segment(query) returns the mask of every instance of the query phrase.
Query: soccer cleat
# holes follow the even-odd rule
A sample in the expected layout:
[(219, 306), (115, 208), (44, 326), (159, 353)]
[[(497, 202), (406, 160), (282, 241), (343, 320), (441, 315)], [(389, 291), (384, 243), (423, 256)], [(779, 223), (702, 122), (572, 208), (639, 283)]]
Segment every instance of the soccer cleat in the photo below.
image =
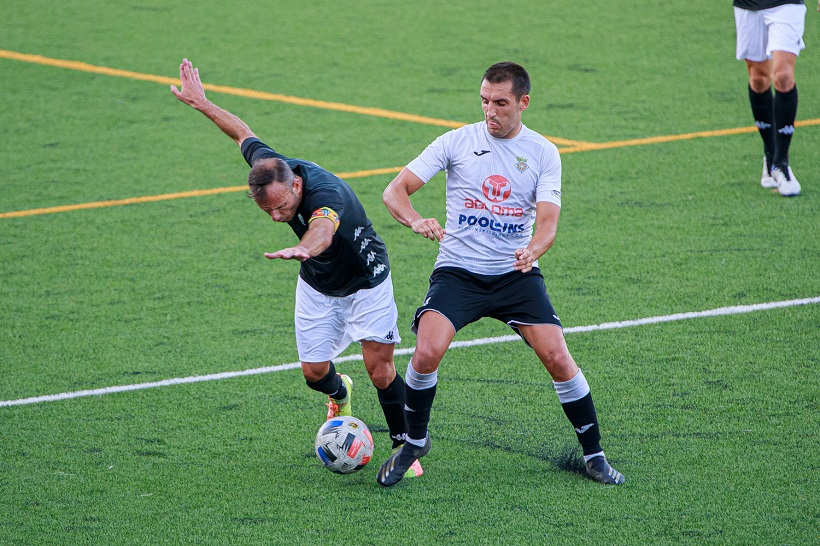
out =
[(787, 197), (800, 195), (801, 187), (790, 167), (787, 165), (785, 171), (777, 167), (772, 167), (772, 177), (777, 183), (777, 187), (780, 194)]
[[(429, 453), (431, 446), (431, 442), (429, 432), (425, 439), (425, 445), (421, 447), (406, 442), (395, 451), (391, 455), (382, 465), (379, 470), (377, 476), (377, 482), (384, 487), (389, 487), (399, 482), (405, 475), (409, 473), (414, 464), (418, 464), (418, 468), (421, 468), (417, 460)], [(416, 476), (422, 475), (419, 473), (412, 474)]]
[[(405, 474), (405, 477), (417, 477), (421, 476), (424, 472), (423, 468), (422, 468), (418, 459), (416, 459), (412, 464)], [(392, 454), (396, 454), (400, 450), (402, 446), (400, 445), (392, 450)]]
[(763, 166), (761, 178), (760, 183), (763, 188), (775, 188), (778, 186), (778, 182), (774, 179), (770, 171), (767, 161), (766, 157), (764, 155), (763, 162)]
[(352, 379), (348, 376), (344, 374), (338, 374), (342, 380), (347, 390), (347, 394), (345, 398), (341, 400), (338, 400), (328, 397), (327, 408), (328, 406), (327, 419), (329, 420), (335, 417), (342, 416), (352, 416), (351, 398), (352, 392)]
[(613, 485), (623, 484), (626, 481), (623, 475), (611, 466), (603, 455), (599, 455), (587, 461), (586, 466), (587, 473), (592, 479), (604, 484)]

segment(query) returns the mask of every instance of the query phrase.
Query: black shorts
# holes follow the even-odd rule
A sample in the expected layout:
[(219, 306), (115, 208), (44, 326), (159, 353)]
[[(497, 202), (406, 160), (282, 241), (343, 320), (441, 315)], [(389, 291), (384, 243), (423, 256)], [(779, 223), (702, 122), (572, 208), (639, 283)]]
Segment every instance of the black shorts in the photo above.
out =
[(517, 325), (552, 324), (561, 327), (561, 323), (550, 301), (540, 269), (534, 268), (526, 273), (515, 271), (500, 275), (479, 275), (460, 268), (443, 267), (434, 270), (430, 278), (430, 285), (423, 304), (416, 311), (411, 329), (416, 334), (421, 314), (430, 310), (439, 312), (451, 322), (456, 332), (467, 325), (484, 317), (494, 318), (507, 324), (520, 335)]

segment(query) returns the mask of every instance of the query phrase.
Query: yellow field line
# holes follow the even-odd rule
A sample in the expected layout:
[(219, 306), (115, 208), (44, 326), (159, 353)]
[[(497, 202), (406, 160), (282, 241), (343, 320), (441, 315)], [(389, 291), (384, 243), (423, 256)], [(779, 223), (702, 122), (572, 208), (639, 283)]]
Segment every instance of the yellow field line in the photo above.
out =
[[(136, 197), (115, 200), (111, 200), (24, 210), (0, 213), (0, 218), (13, 218), (74, 211), (78, 210), (119, 206), (176, 199), (244, 191), (248, 190), (248, 185), (242, 185), (202, 190), (196, 190), (156, 195)], [(399, 173), (404, 167), (393, 167), (342, 173), (336, 175), (344, 179), (359, 178), (384, 174)]]
[[(453, 128), (462, 127), (464, 123), (419, 116), (375, 108), (366, 108), (343, 104), (209, 84), (204, 84), (205, 88), (212, 91), (246, 97), (375, 116)], [(735, 135), (754, 132), (758, 129), (753, 126), (735, 128), (598, 143), (571, 140), (558, 137), (547, 137), (557, 145), (567, 146), (559, 150), (564, 154), (663, 143), (693, 139)], [(0, 218), (10, 218), (133, 204), (241, 191), (246, 191), (245, 185), (139, 197), (0, 213)], [(24, 54), (0, 49), (0, 57), (27, 62), (171, 85), (179, 84), (179, 79), (134, 72), (87, 64), (82, 62), (53, 59), (37, 55)], [(338, 173), (338, 177), (351, 179), (400, 172), (403, 167), (392, 167), (344, 173)], [(820, 125), (820, 119), (795, 121), (795, 127)]]
[[(446, 120), (370, 107), (364, 107), (320, 100), (303, 98), (254, 90), (211, 84), (203, 84), (205, 90), (226, 94), (316, 108), (346, 112), (450, 128), (457, 128), (467, 125), (462, 122)], [(0, 58), (106, 75), (171, 85), (179, 85), (179, 79), (105, 67), (81, 62), (49, 58), (40, 55), (26, 54), (0, 49)], [(550, 140), (559, 145), (575, 146), (588, 144), (586, 142), (549, 136)]]
[[(719, 136), (728, 136), (756, 132), (759, 130), (754, 126), (735, 128), (688, 133), (684, 134), (649, 137), (637, 139), (607, 142), (603, 143), (586, 143), (561, 149), (562, 154), (635, 146), (670, 142), (700, 138), (707, 138)], [(799, 127), (803, 126), (820, 125), (820, 119), (804, 120), (796, 121), (794, 125)]]

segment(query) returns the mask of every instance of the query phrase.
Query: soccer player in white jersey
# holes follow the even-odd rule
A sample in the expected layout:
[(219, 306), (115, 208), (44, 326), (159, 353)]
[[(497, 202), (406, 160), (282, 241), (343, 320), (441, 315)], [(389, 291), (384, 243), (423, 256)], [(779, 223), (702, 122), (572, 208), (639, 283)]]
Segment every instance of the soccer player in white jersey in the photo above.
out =
[[(588, 383), (567, 349), (559, 319), (550, 301), (537, 260), (554, 244), (561, 203), (561, 160), (554, 144), (523, 125), (520, 117), (529, 104), (530, 79), (524, 67), (506, 61), (491, 66), (484, 75), (480, 90), (485, 120), (443, 134), (401, 172), (384, 191), (383, 201), (396, 220), (424, 237), (440, 242), (440, 250), (423, 305), (416, 311), (412, 330), (417, 333), (417, 346), (405, 373), (407, 442), (382, 465), (376, 478), (379, 484), (386, 487), (399, 483), (414, 461), (428, 453), (431, 446), (428, 424), (436, 391), (438, 367), (457, 330), (485, 316), (505, 321), (530, 345), (551, 376), (561, 404), (582, 446), (588, 476), (605, 484), (623, 484), (624, 476), (609, 465), (601, 446), (598, 422)], [(413, 208), (410, 197), (439, 172), (446, 171), (446, 221), (444, 230), (435, 218), (424, 218)]]
[(793, 133), (798, 104), (798, 94), (795, 78), (795, 64), (800, 51), (805, 48), (803, 38), (806, 10), (803, 0), (733, 0), (736, 29), (736, 58), (746, 62), (748, 74), (748, 93), (754, 119), (764, 144), (764, 154), (761, 184), (764, 188), (776, 188), (780, 194), (787, 197), (800, 195), (801, 187), (789, 164), (789, 149)]

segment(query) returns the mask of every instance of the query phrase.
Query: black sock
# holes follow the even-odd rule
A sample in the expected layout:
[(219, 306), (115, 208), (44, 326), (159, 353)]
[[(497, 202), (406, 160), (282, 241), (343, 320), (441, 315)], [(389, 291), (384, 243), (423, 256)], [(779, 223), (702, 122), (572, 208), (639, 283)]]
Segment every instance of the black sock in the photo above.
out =
[(383, 389), (377, 389), (378, 397), (388, 426), (390, 437), (393, 443), (393, 449), (404, 442), (406, 435), (407, 428), (404, 410), (405, 398), (405, 384), (400, 374), (396, 374), (395, 378), (387, 388)]
[(329, 371), (324, 377), (317, 381), (313, 382), (306, 380), (308, 387), (312, 389), (323, 393), (336, 400), (343, 400), (347, 395), (347, 391), (346, 387), (336, 371), (332, 360), (329, 365)]
[(414, 439), (422, 439), (426, 438), (433, 400), (435, 396), (437, 384), (430, 388), (419, 390), (406, 386), (406, 395), (405, 414), (408, 428), (407, 433), (408, 437)]
[(582, 447), (584, 456), (603, 451), (600, 444), (600, 435), (597, 417), (593, 401), (590, 393), (589, 393), (581, 399), (570, 402), (563, 403), (562, 407), (567, 417), (575, 429), (578, 440)]
[(789, 148), (794, 130), (794, 125), (796, 117), (798, 102), (798, 95), (797, 86), (795, 85), (792, 90), (785, 93), (775, 91), (773, 108), (774, 112), (775, 140), (775, 152), (772, 165), (776, 166), (784, 172), (787, 172)]
[(757, 93), (749, 86), (748, 90), (753, 116), (761, 137), (764, 143), (764, 152), (769, 170), (772, 166), (775, 152), (775, 140), (774, 121), (775, 117), (772, 93), (768, 90), (762, 93)]

